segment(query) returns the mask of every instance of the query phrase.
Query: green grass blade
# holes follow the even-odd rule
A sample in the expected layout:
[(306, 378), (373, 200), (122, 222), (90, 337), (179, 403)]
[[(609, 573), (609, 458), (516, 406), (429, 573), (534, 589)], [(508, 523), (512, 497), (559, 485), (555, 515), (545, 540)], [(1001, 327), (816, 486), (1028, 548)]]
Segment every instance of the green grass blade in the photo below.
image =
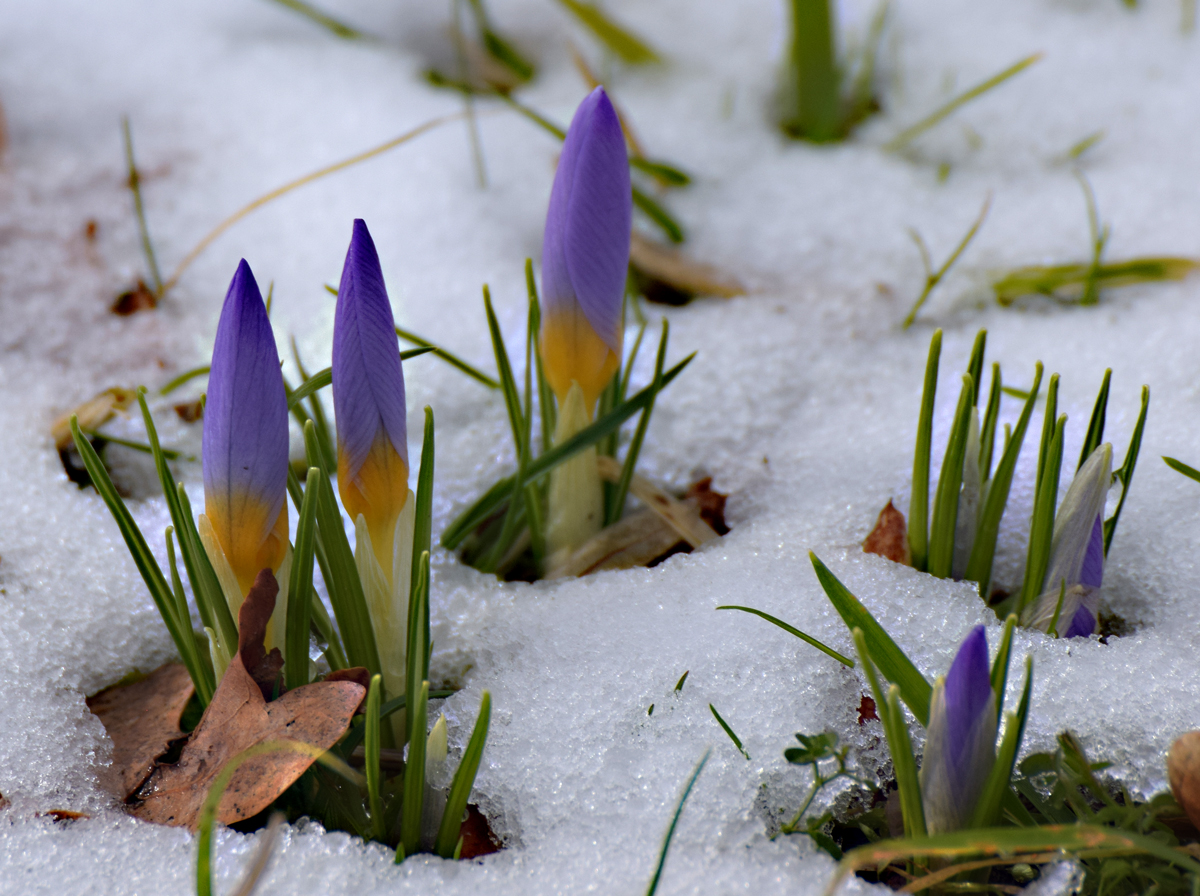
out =
[(662, 324), (662, 333), (656, 359), (655, 372), (650, 386), (651, 390), (648, 402), (642, 413), (626, 453), (626, 457), (623, 463), (621, 475), (614, 494), (607, 523), (609, 526), (621, 518), (641, 447), (654, 409), (656, 396), (662, 387), (663, 371), (669, 336), (669, 322), (664, 318)]
[(435, 427), (432, 407), (426, 406), (421, 459), (418, 473), (415, 497), (413, 540), (413, 560), (410, 577), (410, 605), (412, 601), (422, 562), (421, 558), (423, 554), (431, 551), (432, 529), (432, 507), (435, 463)]
[(175, 600), (175, 609), (178, 619), (190, 619), (190, 613), (181, 579), (179, 575), (174, 544), (174, 529), (171, 525), (165, 529), (165, 539), (172, 592)]
[(959, 94), (927, 116), (899, 133), (883, 146), (885, 151), (894, 152), (901, 150), (919, 136), (939, 123), (961, 107), (1003, 83), (1041, 59), (1043, 54), (1036, 53), (1022, 59), (995, 75)]
[(366, 34), (339, 20), (303, 0), (273, 0), (278, 4), (291, 10), (306, 18), (340, 38), (348, 40), (360, 40), (368, 38)]
[(982, 381), (987, 331), (982, 328), (977, 334), (969, 360), (967, 372), (972, 378), (974, 389), (972, 397), (972, 406), (979, 407), (979, 397)]
[[(531, 545), (536, 563), (540, 566), (544, 553), (544, 536), (540, 503), (540, 491), (534, 486), (524, 486), (524, 471), (533, 454), (534, 383), (535, 375), (537, 346), (540, 330), (540, 308), (535, 288), (529, 288), (533, 280), (532, 261), (526, 259), (526, 276), (528, 305), (523, 403), (523, 443), (519, 458), (517, 482), (522, 483), (526, 520), (530, 533)], [(520, 498), (514, 494), (513, 504)]]
[(997, 718), (1002, 716), (1007, 679), (1010, 662), (1012, 642), (1018, 618), (1015, 614), (1011, 614), (1006, 618), (1003, 632), (996, 657), (991, 668), (990, 677), (991, 686), (996, 699), (996, 706)]
[(206, 375), (210, 372), (211, 365), (203, 365), (184, 372), (173, 378), (159, 390), (159, 396), (165, 396), (176, 390), (188, 382), (195, 378)]
[(988, 401), (982, 420), (979, 465), (983, 482), (990, 482), (992, 475), (992, 464), (994, 456), (995, 435), (997, 430), (1002, 393), (1002, 381), (999, 363), (992, 363), (992, 375)]
[(328, 474), (322, 467), (322, 461), (312, 425), (306, 425), (305, 440), (309, 464), (317, 470), (315, 478), (310, 471), (307, 487), (316, 491), (316, 510), (318, 557), (323, 554), (328, 569), (322, 568), (323, 575), (327, 572), (326, 584), (348, 660), (354, 666), (363, 666), (373, 674), (380, 672), (380, 660), (361, 582)]
[(1163, 456), (1163, 460), (1170, 468), (1195, 481), (1200, 482), (1200, 471), (1174, 458)]
[(992, 768), (975, 808), (970, 828), (989, 827), (997, 823), (1006, 794), (1011, 792), (1010, 783), (1020, 749), (1029, 712), (1032, 680), (1032, 659), (1027, 656), (1025, 683), (1016, 713), (1011, 713), (1007, 716), (1004, 733)]
[(380, 766), (381, 746), (381, 731), (380, 708), (382, 688), (382, 678), (379, 674), (372, 676), (367, 696), (364, 721), (365, 753), (364, 771), (366, 778), (369, 809), (373, 838), (379, 842), (387, 842), (387, 833), (382, 796), (381, 797), (382, 775)]
[(861, 629), (872, 660), (887, 679), (899, 687), (900, 696), (923, 726), (928, 724), (929, 708), (932, 691), (930, 684), (863, 605), (811, 551), (810, 556), (819, 581), (834, 607), (850, 630)]
[(664, 186), (675, 187), (681, 187), (689, 185), (692, 179), (690, 175), (677, 167), (667, 163), (634, 155), (630, 157), (629, 162), (630, 166), (652, 177)]
[(862, 629), (855, 626), (851, 633), (865, 674), (869, 683), (893, 761), (893, 765), (900, 797), (905, 831), (911, 834), (925, 834), (923, 805), (915, 761), (903, 711), (899, 703), (899, 688), (893, 683), (885, 693), (882, 687)]
[[(349, 667), (341, 641), (325, 608), (317, 592), (314, 587), (310, 592), (310, 622), (319, 637), (326, 645), (323, 653), (332, 671)], [(314, 549), (318, 546), (314, 542)]]
[(1027, 397), (1016, 427), (1007, 439), (994, 476), (990, 482), (983, 507), (980, 514), (975, 539), (964, 577), (979, 584), (981, 597), (986, 599), (989, 592), (996, 545), (1002, 517), (1006, 507), (1018, 458), (1036, 402), (1043, 372), (1042, 364), (1037, 362), (1033, 386)]
[[(552, 469), (581, 450), (597, 442), (619, 427), (648, 404), (653, 388), (651, 384), (601, 418), (561, 444), (542, 454), (532, 461), (526, 471), (526, 482), (533, 482), (544, 476)], [(512, 493), (513, 476), (499, 480), (473, 505), (457, 517), (443, 533), (440, 543), (448, 549), (453, 550), (477, 527), (491, 516)], [(694, 357), (694, 352), (663, 374), (660, 391), (685, 369)]]
[(656, 51), (631, 31), (612, 20), (595, 4), (581, 0), (557, 0), (561, 5), (569, 11), (605, 46), (624, 62), (633, 65), (649, 64), (659, 62), (660, 58)]
[(789, 135), (819, 143), (838, 139), (842, 134), (842, 105), (840, 75), (835, 52), (834, 23), (830, 0), (791, 0), (791, 44), (786, 77), (784, 129)]
[(742, 742), (730, 726), (723, 718), (712, 703), (709, 703), (709, 708), (712, 714), (720, 726), (728, 736), (738, 750), (746, 760), (750, 761), (751, 757), (745, 749)]
[(1086, 460), (1091, 454), (1103, 441), (1112, 371), (1110, 367), (1105, 372), (1089, 424), (1077, 469), (1081, 468)]
[(1044, 475), (1036, 494), (1031, 522), (1025, 575), (1017, 609), (1019, 613), (1041, 594), (1049, 562), (1063, 449), (1063, 443), (1066, 419), (1064, 414), (1057, 423), (1045, 459)]
[(1125, 501), (1131, 485), (1141, 446), (1150, 400), (1150, 392), (1148, 386), (1143, 386), (1140, 410), (1122, 466), (1115, 475), (1122, 483), (1122, 492), (1113, 516), (1104, 522), (1105, 553), (1106, 557), (1114, 535)]
[(127, 184), (132, 193), (141, 246), (144, 254), (155, 298), (161, 299), (164, 294), (164, 287), (155, 254), (146, 219), (140, 185), (140, 175), (135, 162), (129, 119), (126, 115), (122, 120), (122, 132), (127, 171)]
[[(288, 586), (285, 644), (285, 681), (287, 688), (291, 690), (309, 683), (309, 666), (308, 655), (313, 597), (313, 574), (316, 527), (316, 491), (311, 488), (305, 491), (300, 509)], [(310, 467), (309, 476), (319, 476), (319, 470)]]
[(181, 483), (176, 483), (161, 449), (156, 428), (145, 398), (145, 388), (139, 388), (137, 393), (139, 405), (160, 483), (179, 543), (181, 553), (202, 622), (216, 631), (224, 645), (238, 644), (237, 627), (221, 587), (200, 539), (186, 493)]
[[(417, 574), (414, 578), (412, 592), (408, 610), (406, 656), (406, 688), (407, 706), (412, 707), (417, 705), (428, 664), (429, 644), (429, 609), (428, 605), (430, 580), (429, 553), (425, 550), (419, 555)], [(406, 715), (405, 743), (410, 745), (415, 741), (424, 739), (424, 728), (416, 728), (416, 720), (411, 712)]]
[(500, 379), (501, 388), (508, 414), (516, 451), (521, 452), (525, 427), (521, 407), (521, 401), (501, 331), (491, 302), (489, 288), (485, 283), (483, 290), (485, 311)]
[(405, 856), (412, 855), (420, 848), (421, 820), (424, 802), (427, 713), (429, 682), (421, 681), (415, 692), (415, 698), (410, 702), (411, 710), (407, 715), (411, 723), (405, 767), (402, 799), (400, 848)]
[[(498, 380), (481, 371), (447, 350), (409, 331), (396, 327), (395, 329), (398, 337), (410, 343), (432, 351), (435, 355), (478, 382), (490, 388), (497, 389), (501, 387)], [(401, 357), (405, 358), (405, 353), (401, 353)]]
[(118, 493), (100, 459), (80, 430), (76, 418), (72, 416), (70, 424), (76, 448), (98, 493), (108, 507), (137, 567), (190, 674), (202, 705), (207, 705), (211, 699), (215, 684), (210, 670), (200, 656), (189, 618), (180, 618), (172, 591), (131, 514)]
[(1042, 480), (1048, 463), (1048, 452), (1053, 438), (1058, 417), (1057, 400), (1059, 385), (1059, 374), (1053, 374), (1050, 378), (1048, 388), (1038, 458), (1037, 476), (1035, 483), (1035, 496), (1040, 492)]
[(459, 839), (462, 819), (481, 761), (490, 727), (491, 701), (490, 692), (485, 690), (482, 695), (480, 708), (472, 734), (453, 778), (435, 843), (435, 852), (444, 858), (454, 856)]
[(928, 573), (941, 578), (949, 578), (952, 572), (955, 533), (971, 417), (974, 412), (972, 400), (975, 390), (970, 374), (964, 376), (959, 401), (939, 477), (935, 498), (928, 554)]
[(703, 755), (687, 781), (677, 804), (660, 851), (655, 871), (647, 891), (647, 896), (654, 896), (662, 876), (672, 839), (685, 804), (695, 784), (711, 755), (711, 747)]
[(723, 605), (715, 608), (719, 610), (737, 610), (752, 614), (760, 617), (804, 641), (847, 667), (853, 668), (855, 664), (852, 660), (814, 638), (771, 615), (753, 608), (736, 605)]
[(634, 205), (644, 213), (664, 234), (673, 243), (681, 243), (685, 241), (686, 235), (681, 225), (654, 199), (636, 185), (632, 185), (632, 198)]
[[(556, 417), (556, 411), (553, 393), (544, 373), (540, 344), (540, 338), (534, 338), (534, 350), (538, 388), (538, 404), (541, 416), (541, 452), (545, 453), (552, 449)], [(525, 269), (527, 292), (532, 311), (536, 311), (538, 323), (538, 332), (540, 336), (540, 320), (541, 316), (539, 296), (534, 276), (532, 260), (527, 257)]]
[(939, 328), (932, 336), (927, 363), (919, 415), (913, 467), (912, 486), (908, 518), (908, 535), (912, 564), (919, 572), (927, 569), (929, 529), (928, 512), (933, 413), (936, 394), (937, 380), (942, 338), (942, 332)]
[[(308, 394), (307, 399), (308, 406), (307, 410), (308, 418), (312, 420), (315, 430), (315, 435), (325, 461), (324, 468), (328, 471), (335, 470), (337, 465), (337, 457), (333, 435), (331, 431), (319, 397), (314, 390)], [(290, 341), (295, 363), (303, 381), (308, 381), (310, 377), (302, 361), (295, 338)], [(330, 383), (333, 375), (330, 374)]]

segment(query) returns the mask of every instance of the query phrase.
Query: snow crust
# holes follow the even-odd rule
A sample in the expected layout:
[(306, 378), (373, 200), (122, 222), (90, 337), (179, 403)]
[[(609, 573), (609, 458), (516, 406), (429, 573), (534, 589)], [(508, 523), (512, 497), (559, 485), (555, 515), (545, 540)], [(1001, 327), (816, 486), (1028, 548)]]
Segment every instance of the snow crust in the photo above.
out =
[[(883, 112), (846, 145), (816, 148), (782, 140), (769, 115), (782, 39), (783, 4), (613, 0), (607, 7), (666, 52), (669, 65), (642, 73), (613, 69), (612, 88), (651, 153), (692, 171), (696, 184), (666, 200), (690, 231), (689, 251), (744, 278), (751, 295), (670, 310), (673, 358), (700, 353), (659, 403), (643, 455), (648, 474), (677, 487), (704, 473), (730, 495), (728, 537), (659, 567), (535, 585), (501, 584), (438, 552), (434, 567), (434, 674), (465, 685), (447, 704), (452, 752), (462, 748), (483, 688), (493, 692), (493, 729), (475, 792), (509, 849), (475, 863), (420, 857), (396, 868), (385, 850), (307, 825), (288, 829), (263, 891), (312, 894), (643, 892), (682, 783), (708, 746), (713, 755), (683, 814), (660, 893), (820, 893), (833, 864), (804, 841), (768, 840), (769, 819), (793, 810), (808, 779), (781, 756), (793, 733), (831, 729), (860, 748), (865, 768), (880, 766), (878, 723), (856, 724), (861, 680), (762, 620), (713, 608), (738, 602), (775, 614), (846, 653), (851, 642), (813, 577), (807, 551), (816, 550), (930, 676), (942, 673), (970, 627), (985, 622), (993, 648), (1000, 628), (967, 585), (937, 581), (857, 549), (888, 497), (905, 509), (921, 376), (933, 324), (946, 328), (936, 440), (944, 438), (973, 333), (982, 326), (1010, 384), (1028, 385), (1036, 359), (1062, 374), (1061, 409), (1070, 415), (1066, 459), (1075, 458), (1104, 367), (1114, 367), (1108, 436), (1123, 457), (1143, 382), (1154, 392), (1141, 462), (1108, 563), (1104, 599), (1137, 630), (1106, 645), (1018, 633), (1015, 655), (1033, 654), (1036, 679), (1027, 750), (1046, 750), (1065, 727), (1141, 794), (1165, 787), (1164, 753), (1175, 736), (1200, 724), (1197, 487), (1163, 466), (1159, 454), (1200, 458), (1197, 281), (1108, 292), (1097, 309), (993, 306), (987, 276), (1001, 267), (1086, 259), (1084, 200), (1061, 155), (1089, 133), (1106, 132), (1083, 163), (1113, 234), (1109, 254), (1200, 254), (1196, 34), (1181, 34), (1177, 5), (1045, 0), (895, 2), (883, 60)], [(380, 251), (398, 322), (491, 367), (479, 285), (490, 282), (502, 323), (515, 338), (523, 318), (522, 260), (537, 255), (557, 144), (524, 120), (485, 105), (480, 118), (489, 185), (477, 188), (463, 124), (454, 121), (385, 156), (295, 192), (242, 221), (201, 256), (158, 312), (117, 319), (106, 308), (142, 268), (122, 165), (118, 118), (131, 115), (150, 221), (164, 274), (219, 220), (270, 188), (461, 107), (455, 96), (426, 87), (419, 74), (445, 47), (446, 5), (353, 0), (326, 6), (384, 39), (370, 44), (343, 43), (270, 3), (11, 0), (0, 7), (0, 91), (11, 141), (0, 175), (0, 785), (0, 893), (192, 893), (194, 839), (124, 817), (97, 783), (112, 748), (83, 699), (134, 669), (148, 671), (172, 657), (171, 643), (100, 499), (66, 481), (48, 433), (52, 419), (109, 385), (156, 385), (207, 359), (222, 296), (240, 256), (273, 288), (276, 334), (294, 335), (312, 368), (328, 363), (333, 307), (321, 284), (336, 282), (354, 216), (367, 219)], [(430, 357), (406, 367), (414, 458), (423, 405), (435, 407), (438, 435), (436, 533), (513, 459), (498, 398)], [(498, 24), (542, 62), (527, 101), (563, 123), (586, 90), (571, 68), (566, 37), (591, 47), (547, 0), (492, 0)], [(1039, 49), (1046, 59), (922, 138), (910, 158), (882, 153), (885, 140), (962, 88)], [(905, 228), (919, 228), (940, 263), (992, 190), (995, 204), (978, 240), (909, 333), (898, 330), (923, 276)], [(1003, 533), (998, 581), (1018, 579), (1031, 496), (1031, 434)], [(167, 515), (141, 459), (127, 456), (134, 512), (158, 550)], [(224, 831), (217, 850), (220, 885), (228, 889), (257, 839)], [(167, 443), (197, 453), (199, 431), (176, 421), (165, 399), (155, 407)], [(710, 716), (712, 702), (741, 737), (752, 759), (741, 757)], [(67, 826), (36, 814), (59, 807), (94, 814)], [(862, 29), (868, 7), (847, 3), (846, 18)]]

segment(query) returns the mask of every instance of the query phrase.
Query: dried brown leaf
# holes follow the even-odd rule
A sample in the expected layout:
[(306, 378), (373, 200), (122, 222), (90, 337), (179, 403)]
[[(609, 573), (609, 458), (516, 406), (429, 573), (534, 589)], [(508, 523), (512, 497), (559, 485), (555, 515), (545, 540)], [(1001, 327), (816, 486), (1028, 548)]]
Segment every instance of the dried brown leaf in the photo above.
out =
[(745, 286), (736, 278), (711, 265), (695, 260), (679, 250), (655, 242), (635, 232), (631, 238), (630, 261), (644, 277), (663, 283), (680, 292), (693, 295), (704, 295), (728, 298), (745, 294)]
[(545, 573), (545, 579), (584, 575), (604, 570), (625, 569), (644, 566), (667, 553), (681, 542), (679, 534), (658, 515), (645, 509), (626, 515), (616, 523), (606, 527), (556, 566)]
[[(269, 703), (263, 695), (278, 688), (278, 651), (265, 652), (262, 641), (278, 587), (268, 569), (259, 574), (239, 613), (239, 650), (176, 764), (158, 766), (140, 792), (141, 800), (132, 813), (150, 822), (194, 827), (203, 802), (212, 783), (226, 763), (245, 750), (258, 744), (292, 739), (326, 751), (344, 735), (366, 692), (362, 686), (352, 681), (316, 682), (290, 691)], [(244, 762), (233, 775), (219, 805), (216, 820), (227, 825), (249, 818), (264, 810), (302, 775), (315, 760), (311, 755), (287, 751), (270, 752)]]
[(53, 809), (45, 812), (35, 813), (39, 817), (47, 817), (59, 822), (73, 822), (73, 821), (90, 819), (92, 816), (87, 813), (70, 810), (60, 809)]
[[(683, 539), (695, 548), (720, 536), (701, 518), (698, 503), (681, 501), (671, 496), (637, 473), (631, 477), (629, 491), (648, 508), (655, 513)], [(611, 482), (619, 482), (623, 466), (611, 457), (601, 455), (596, 459), (600, 477)]]
[(121, 316), (128, 316), (142, 311), (156, 308), (159, 299), (155, 294), (143, 281), (139, 279), (133, 289), (119, 295), (110, 309), (112, 313)]
[(62, 451), (73, 444), (69, 421), (72, 415), (77, 416), (80, 429), (86, 432), (96, 430), (119, 412), (125, 412), (136, 400), (136, 391), (119, 387), (112, 387), (101, 392), (84, 403), (56, 419), (51, 428), (57, 450)]
[(187, 402), (174, 405), (174, 410), (182, 421), (188, 423), (193, 423), (202, 419), (203, 415), (204, 402), (200, 399), (192, 402)]
[(907, 537), (906, 522), (904, 516), (890, 500), (880, 513), (874, 528), (862, 544), (864, 552), (876, 554), (898, 563), (911, 566), (911, 557)]
[(1175, 799), (1196, 828), (1200, 828), (1200, 731), (1191, 731), (1178, 738), (1172, 746), (1168, 755), (1167, 763), (1170, 786)]
[(195, 690), (187, 668), (181, 664), (169, 664), (161, 667), (145, 679), (129, 685), (115, 685), (86, 700), (88, 707), (100, 719), (113, 743), (113, 761), (104, 782), (114, 794), (123, 800), (138, 790), (153, 770), (156, 759), (167, 751), (171, 742), (184, 736), (179, 724), (181, 715)]
[(701, 517), (718, 535), (726, 535), (730, 530), (725, 520), (724, 513), (728, 495), (712, 490), (712, 477), (705, 477), (690, 486), (684, 497), (685, 501), (695, 501)]

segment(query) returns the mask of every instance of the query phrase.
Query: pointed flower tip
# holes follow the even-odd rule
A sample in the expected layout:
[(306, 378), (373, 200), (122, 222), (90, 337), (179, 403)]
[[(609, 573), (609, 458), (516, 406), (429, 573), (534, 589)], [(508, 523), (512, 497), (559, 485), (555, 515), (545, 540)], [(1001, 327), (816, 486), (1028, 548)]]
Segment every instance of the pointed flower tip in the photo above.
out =
[(946, 693), (947, 715), (963, 726), (969, 726), (986, 706), (992, 694), (985, 627), (980, 625), (974, 628), (964, 641), (957, 654), (946, 677)]
[(334, 325), (332, 380), (338, 443), (338, 484), (343, 503), (353, 519), (362, 513), (375, 541), (384, 545), (408, 494), (408, 465), (405, 388), (393, 316), (375, 245), (364, 221), (356, 218), (342, 274)]
[(250, 583), (262, 568), (277, 568), (286, 547), (287, 524), (283, 506), (287, 472), (287, 406), (273, 333), (254, 275), (244, 258), (239, 264), (229, 287), (218, 324), (209, 379), (202, 444), (202, 458), (206, 513), (239, 581)]
[(632, 199), (627, 152), (619, 118), (602, 88), (597, 88), (579, 105), (567, 134), (551, 192), (543, 245), (543, 326), (541, 336), (552, 385), (560, 396), (567, 392), (571, 379), (579, 382), (586, 394), (598, 393), (612, 373), (613, 359), (621, 356), (624, 288), (628, 268), (632, 215)]

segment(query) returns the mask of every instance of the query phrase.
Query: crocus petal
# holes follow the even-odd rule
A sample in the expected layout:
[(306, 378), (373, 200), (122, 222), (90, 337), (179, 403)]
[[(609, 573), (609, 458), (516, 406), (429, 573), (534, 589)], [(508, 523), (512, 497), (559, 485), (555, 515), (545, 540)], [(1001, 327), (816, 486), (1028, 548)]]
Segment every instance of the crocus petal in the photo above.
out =
[(343, 504), (353, 520), (363, 514), (384, 570), (391, 572), (391, 536), (396, 519), (408, 496), (408, 465), (405, 388), (393, 316), (375, 246), (364, 222), (356, 219), (340, 283), (334, 325), (332, 384), (338, 442), (338, 485)]
[[(588, 394), (600, 392), (591, 384), (608, 366), (607, 377), (612, 375), (609, 353), (619, 359), (622, 349), (622, 311), (631, 233), (632, 203), (627, 154), (620, 122), (603, 88), (598, 87), (580, 104), (567, 133), (551, 193), (543, 244), (543, 358), (556, 393), (564, 396), (573, 378)], [(568, 346), (555, 359), (555, 340)]]
[[(1065, 579), (1068, 588), (1083, 582), (1082, 574), (1085, 561), (1095, 543), (1096, 521), (1103, 510), (1112, 478), (1112, 446), (1106, 443), (1095, 449), (1076, 474), (1056, 514), (1051, 545), (1051, 554), (1042, 590), (1056, 592)], [(1085, 583), (1098, 587), (1098, 581)], [(1101, 572), (1102, 576), (1102, 543), (1101, 539)]]
[(1104, 552), (1104, 536), (1102, 515), (1098, 514), (1095, 519), (1090, 539), (1085, 554), (1080, 574), (1080, 583), (1097, 589), (1102, 586), (1105, 559)]
[(977, 626), (963, 643), (945, 679), (937, 682), (932, 699), (925, 752), (920, 775), (923, 805), (930, 834), (958, 830), (969, 821), (995, 759), (996, 714), (994, 694), (991, 687), (986, 638), (983, 626)]
[(1077, 609), (1069, 625), (1063, 635), (1064, 638), (1087, 637), (1094, 633), (1096, 626), (1096, 618), (1087, 607), (1082, 604)]
[(207, 392), (202, 443), (206, 514), (245, 595), (260, 569), (277, 569), (286, 551), (288, 526), (284, 503), (288, 464), (287, 404), (273, 332), (256, 282), (247, 263), (242, 259), (229, 288), (218, 325)]

